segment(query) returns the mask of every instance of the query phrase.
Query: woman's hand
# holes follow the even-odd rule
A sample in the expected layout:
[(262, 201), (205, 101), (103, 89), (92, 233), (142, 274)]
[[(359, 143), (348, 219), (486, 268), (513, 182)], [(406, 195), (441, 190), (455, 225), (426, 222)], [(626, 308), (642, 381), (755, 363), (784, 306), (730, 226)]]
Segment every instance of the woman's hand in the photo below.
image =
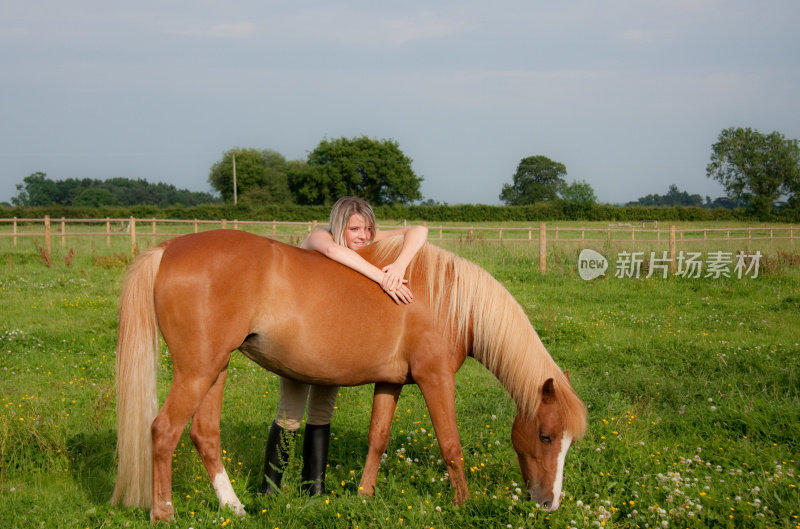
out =
[(397, 288), (393, 290), (386, 288), (381, 285), (384, 291), (398, 304), (407, 304), (413, 302), (413, 296), (410, 290), (406, 285), (407, 281), (403, 279), (403, 283)]
[(404, 277), (405, 273), (405, 267), (400, 265), (396, 262), (385, 266), (381, 269), (384, 274), (381, 285), (384, 290), (395, 290), (401, 286), (405, 281)]
[(405, 267), (396, 262), (386, 266), (381, 270), (384, 274), (381, 283), (382, 289), (389, 294), (396, 303), (409, 303), (413, 300), (413, 296), (410, 290), (407, 286), (407, 281), (404, 277), (405, 271)]

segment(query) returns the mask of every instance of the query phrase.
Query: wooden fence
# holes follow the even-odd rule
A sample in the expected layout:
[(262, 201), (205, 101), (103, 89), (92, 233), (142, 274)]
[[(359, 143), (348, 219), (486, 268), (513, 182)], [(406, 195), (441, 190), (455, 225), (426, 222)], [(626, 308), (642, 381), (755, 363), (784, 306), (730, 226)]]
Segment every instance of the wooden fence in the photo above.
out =
[[(545, 222), (525, 227), (499, 226), (429, 226), (429, 240), (436, 242), (493, 242), (538, 244), (539, 270), (545, 273), (548, 248), (563, 245), (605, 246), (620, 245), (647, 245), (666, 248), (674, 269), (678, 248), (694, 244), (729, 243), (749, 245), (759, 241), (784, 244), (793, 249), (800, 230), (797, 226), (706, 228), (677, 228), (674, 224), (663, 230), (656, 221), (644, 221), (640, 223), (616, 223), (601, 227), (547, 226)], [(21, 238), (40, 238), (43, 243), (41, 250), (49, 259), (52, 252), (53, 239), (60, 240), (61, 247), (66, 247), (67, 238), (87, 238), (104, 239), (109, 248), (113, 239), (129, 239), (131, 254), (136, 254), (142, 241), (154, 245), (168, 238), (188, 233), (220, 228), (251, 231), (289, 243), (298, 243), (318, 225), (317, 221), (304, 222), (217, 220), (190, 220), (125, 218), (81, 219), (45, 218), (22, 218), (0, 219), (0, 240), (12, 238), (15, 248)], [(389, 230), (395, 226), (379, 226)], [(67, 226), (76, 227), (68, 231)]]

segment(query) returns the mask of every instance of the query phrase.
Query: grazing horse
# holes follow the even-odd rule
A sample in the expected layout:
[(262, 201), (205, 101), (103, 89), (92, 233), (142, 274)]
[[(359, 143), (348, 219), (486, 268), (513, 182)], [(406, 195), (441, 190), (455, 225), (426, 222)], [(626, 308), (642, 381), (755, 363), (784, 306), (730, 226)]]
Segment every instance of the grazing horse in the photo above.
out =
[[(152, 521), (173, 519), (171, 462), (174, 448), (191, 418), (190, 437), (199, 452), (221, 504), (243, 515), (245, 509), (235, 494), (220, 457), (220, 420), (223, 391), (230, 355), (236, 349), (266, 369), (305, 383), (348, 386), (375, 383), (368, 452), (359, 491), (367, 496), (374, 493), (380, 459), (387, 446), (392, 418), (403, 384), (415, 383), (421, 389), (459, 505), (469, 497), (455, 413), (455, 373), (469, 355), (474, 357), (498, 378), (517, 404), (518, 413), (512, 428), (512, 441), (530, 497), (548, 511), (559, 508), (565, 456), (573, 441), (585, 434), (586, 408), (541, 342), (520, 306), (497, 281), (477, 265), (428, 243), (417, 255), (406, 272), (416, 298), (411, 305), (397, 305), (371, 280), (318, 254), (245, 232), (220, 230), (175, 237), (143, 253), (129, 268), (120, 299), (117, 362), (118, 472), (112, 503), (151, 508)], [(159, 353), (159, 329), (171, 354), (174, 379), (163, 407), (158, 411), (156, 375)], [(394, 260), (403, 238), (391, 238), (361, 250), (361, 255), (379, 267)]]

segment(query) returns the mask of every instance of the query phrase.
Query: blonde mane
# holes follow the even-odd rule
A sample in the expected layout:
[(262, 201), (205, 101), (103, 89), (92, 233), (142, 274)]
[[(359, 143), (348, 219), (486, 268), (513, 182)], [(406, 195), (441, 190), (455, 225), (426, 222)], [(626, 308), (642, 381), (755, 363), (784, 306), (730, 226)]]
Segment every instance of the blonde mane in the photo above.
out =
[[(575, 392), (566, 377), (547, 351), (523, 310), (510, 293), (487, 272), (477, 265), (452, 253), (427, 243), (417, 254), (408, 269), (411, 287), (420, 280), (425, 284), (435, 317), (452, 322), (453, 337), (471, 345), (471, 355), (497, 377), (516, 403), (520, 413), (532, 419), (536, 415), (541, 399), (540, 389), (548, 378), (553, 378), (556, 397), (561, 406), (564, 429), (575, 438), (582, 437), (586, 429), (587, 413), (584, 405)], [(403, 237), (392, 237), (373, 245), (377, 262), (389, 262), (400, 249)]]

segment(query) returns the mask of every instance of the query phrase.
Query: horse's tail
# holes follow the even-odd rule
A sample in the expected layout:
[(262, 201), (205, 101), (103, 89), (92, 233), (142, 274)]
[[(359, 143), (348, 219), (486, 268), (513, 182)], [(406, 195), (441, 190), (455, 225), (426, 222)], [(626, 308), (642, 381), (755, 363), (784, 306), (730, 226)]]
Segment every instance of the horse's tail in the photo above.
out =
[(154, 284), (164, 250), (162, 245), (143, 253), (129, 268), (119, 302), (119, 322), (116, 367), (117, 437), (118, 474), (111, 502), (135, 507), (150, 508), (152, 503), (152, 451), (151, 426), (157, 414), (158, 409), (156, 381), (159, 347), (159, 337), (154, 302)]

